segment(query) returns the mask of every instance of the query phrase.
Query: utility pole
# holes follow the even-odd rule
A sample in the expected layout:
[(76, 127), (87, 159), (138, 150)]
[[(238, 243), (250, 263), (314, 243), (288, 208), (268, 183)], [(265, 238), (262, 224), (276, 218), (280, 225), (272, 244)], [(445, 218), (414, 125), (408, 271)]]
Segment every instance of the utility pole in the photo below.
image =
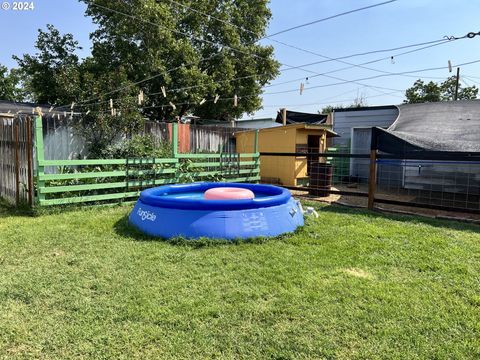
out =
[(460, 81), (460, 67), (457, 67), (456, 83), (454, 99), (455, 101), (458, 99), (459, 79)]
[(287, 110), (286, 108), (282, 108), (281, 110), (282, 116), (282, 120), (283, 126), (286, 126), (287, 124)]

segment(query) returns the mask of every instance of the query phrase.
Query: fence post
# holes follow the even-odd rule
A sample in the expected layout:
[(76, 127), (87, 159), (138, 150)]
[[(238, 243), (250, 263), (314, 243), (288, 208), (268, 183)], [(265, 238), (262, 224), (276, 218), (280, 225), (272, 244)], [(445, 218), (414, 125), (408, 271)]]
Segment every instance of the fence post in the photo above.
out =
[(377, 150), (372, 149), (370, 153), (370, 170), (369, 174), (368, 195), (368, 209), (373, 210), (374, 208), (375, 193), (376, 187), (376, 172), (377, 168), (376, 163), (377, 154)]
[(38, 204), (41, 205), (42, 201), (45, 200), (45, 195), (41, 192), (41, 188), (45, 187), (45, 181), (40, 178), (44, 176), (44, 168), (43, 164), (44, 158), (43, 128), (42, 121), (42, 116), (39, 115), (35, 117), (35, 144), (37, 167), (36, 178), (37, 188), (37, 192)]
[(33, 156), (32, 133), (32, 121), (29, 116), (27, 119), (27, 143), (26, 147), (27, 159), (27, 164), (28, 196), (28, 202), (30, 207), (34, 206), (33, 205)]
[(14, 150), (15, 158), (15, 175), (16, 189), (15, 198), (16, 206), (18, 206), (20, 202), (20, 170), (19, 149), (19, 128), (18, 121), (14, 125), (15, 146)]
[(172, 124), (172, 143), (173, 153), (173, 157), (176, 158), (178, 153), (178, 124), (179, 123), (175, 122), (173, 123)]
[(254, 145), (254, 153), (258, 154), (258, 140), (259, 136), (259, 132), (258, 128), (255, 132)]
[(255, 131), (254, 146), (255, 159), (254, 157), (255, 164), (255, 167), (258, 172), (259, 175), (260, 173), (260, 158), (258, 142), (259, 136), (259, 131), (258, 129)]

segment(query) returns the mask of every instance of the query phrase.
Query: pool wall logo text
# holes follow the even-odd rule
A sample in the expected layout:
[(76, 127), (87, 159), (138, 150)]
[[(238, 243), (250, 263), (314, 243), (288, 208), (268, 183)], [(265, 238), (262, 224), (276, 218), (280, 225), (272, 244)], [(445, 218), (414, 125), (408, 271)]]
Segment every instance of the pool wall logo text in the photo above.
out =
[(142, 210), (140, 207), (137, 212), (138, 216), (140, 217), (142, 221), (148, 220), (153, 222), (156, 218), (156, 215), (152, 212), (146, 210)]

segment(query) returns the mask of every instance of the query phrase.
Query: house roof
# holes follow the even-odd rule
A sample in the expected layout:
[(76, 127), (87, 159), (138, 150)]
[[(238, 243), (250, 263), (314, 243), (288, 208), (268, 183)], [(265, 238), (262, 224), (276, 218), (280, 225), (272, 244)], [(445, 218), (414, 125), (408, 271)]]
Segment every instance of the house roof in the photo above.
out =
[(273, 118), (253, 118), (249, 119), (240, 119), (235, 121), (240, 122), (258, 122), (262, 121), (267, 122), (273, 122), (276, 120)]
[(398, 105), (399, 115), (393, 124), (387, 129), (375, 128), (374, 135), (375, 142), (371, 144), (379, 150), (390, 153), (404, 153), (420, 151), (460, 153), (471, 152), (480, 152), (480, 100), (463, 100), (459, 101)]
[[(26, 102), (17, 102), (6, 100), (0, 100), (0, 114), (10, 116), (12, 116), (18, 113), (21, 114), (33, 114), (35, 109), (39, 107), (44, 114), (48, 113), (51, 107), (50, 105), (46, 104), (41, 104)], [(63, 114), (63, 108), (62, 111), (52, 111), (51, 114), (55, 113)], [(70, 108), (67, 106), (68, 112), (70, 112)]]
[[(285, 126), (281, 126), (268, 128), (258, 129), (258, 131), (263, 132), (281, 131), (286, 129), (309, 130), (325, 131), (327, 133), (327, 137), (338, 137), (339, 135), (335, 133), (335, 132), (331, 130), (331, 125), (323, 125), (311, 124), (300, 123), (296, 124), (290, 124)], [(235, 136), (241, 133), (257, 131), (256, 129), (251, 130), (239, 131), (234, 134)]]
[(360, 111), (379, 110), (386, 110), (395, 109), (398, 107), (394, 105), (381, 105), (379, 106), (365, 106), (357, 107), (337, 108), (333, 108), (334, 112), (343, 112)]
[[(307, 113), (291, 111), (287, 110), (286, 112), (287, 124), (296, 124), (300, 123), (315, 124), (325, 124), (328, 115)], [(279, 111), (276, 118), (276, 122), (283, 124), (282, 113)]]

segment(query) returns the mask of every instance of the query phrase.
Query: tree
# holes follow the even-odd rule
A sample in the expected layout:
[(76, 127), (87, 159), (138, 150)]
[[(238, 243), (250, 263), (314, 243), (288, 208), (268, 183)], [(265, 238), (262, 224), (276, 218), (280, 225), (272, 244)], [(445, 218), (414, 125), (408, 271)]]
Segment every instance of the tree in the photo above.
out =
[(79, 60), (75, 52), (79, 49), (78, 42), (74, 40), (71, 34), (61, 35), (59, 31), (52, 25), (47, 25), (47, 31), (39, 30), (39, 34), (35, 46), (38, 51), (35, 55), (24, 54), (22, 58), (15, 56), (12, 57), (19, 63), (19, 71), (23, 80), (26, 93), (31, 100), (38, 103), (57, 104), (62, 104), (72, 102), (78, 98), (79, 92)]
[[(71, 34), (63, 35), (51, 25), (47, 25), (47, 31), (40, 30), (35, 46), (38, 51), (35, 55), (24, 54), (22, 58), (14, 56), (19, 65), (18, 74), (22, 79), (28, 98), (35, 102), (60, 106), (57, 110), (70, 110), (70, 104), (74, 102), (82, 105), (74, 107), (74, 111), (88, 112), (74, 121), (78, 132), (83, 136), (89, 149), (89, 154), (94, 157), (100, 155), (102, 150), (109, 145), (117, 138), (130, 135), (140, 128), (143, 121), (142, 115), (138, 112), (136, 97), (138, 90), (129, 80), (124, 66), (120, 64), (114, 68), (105, 68), (92, 56), (80, 62), (75, 52), (79, 49), (78, 43)], [(108, 93), (117, 88), (123, 89), (115, 93), (114, 110), (110, 110)], [(106, 94), (97, 97), (93, 94)], [(89, 101), (94, 95), (95, 101)], [(11, 93), (11, 86), (6, 89)]]
[[(188, 10), (172, 1), (148, 0), (80, 0), (87, 4), (87, 13), (99, 27), (90, 35), (93, 43), (92, 55), (81, 61), (75, 53), (80, 47), (71, 34), (62, 34), (50, 24), (46, 31), (40, 30), (35, 46), (38, 51), (35, 55), (26, 54), (16, 58), (26, 90), (33, 101), (53, 104), (69, 112), (71, 103), (75, 102), (74, 111), (84, 113), (75, 122), (87, 142), (92, 156), (98, 155), (119, 136), (128, 136), (138, 130), (146, 117), (152, 120), (173, 120), (177, 116), (192, 114), (207, 118), (226, 119), (253, 112), (261, 107), (262, 87), (278, 75), (279, 63), (273, 59), (273, 47), (259, 45), (271, 15), (266, 0), (246, 0), (235, 2), (228, 0), (200, 0), (187, 4), (196, 10)], [(145, 102), (139, 105), (137, 97), (141, 90), (145, 95)], [(238, 97), (238, 106), (234, 106), (234, 96)], [(166, 90), (166, 97), (161, 93), (164, 86)], [(220, 99), (214, 103), (217, 94)]]
[(340, 109), (357, 108), (367, 106), (368, 104), (366, 100), (366, 97), (364, 93), (359, 93), (350, 105), (336, 105), (338, 106), (329, 105), (322, 108), (319, 112), (319, 114), (330, 114), (336, 109)]
[[(452, 76), (445, 81), (441, 84), (442, 97), (442, 101), (447, 101), (454, 100), (456, 84), (456, 76)], [(466, 87), (462, 87), (460, 82), (458, 92), (458, 100), (471, 100), (476, 99), (479, 90), (476, 86)]]
[[(131, 136), (141, 129), (144, 119), (137, 107), (137, 88), (127, 79), (127, 75), (122, 65), (110, 73), (103, 73), (99, 72), (97, 66), (91, 58), (83, 62), (80, 71), (82, 81), (81, 98), (87, 101), (84, 108), (81, 104), (79, 109), (85, 113), (75, 121), (77, 132), (80, 133), (85, 140), (89, 150), (89, 156), (94, 158), (101, 157), (103, 151), (117, 139), (127, 136)], [(112, 100), (114, 108), (110, 108), (110, 100), (107, 91), (121, 87), (122, 90), (116, 93), (115, 101)], [(106, 94), (94, 99), (93, 103), (88, 101), (91, 97), (92, 93)]]
[[(454, 100), (456, 81), (456, 75), (448, 78), (443, 82), (439, 84), (432, 81), (425, 83), (420, 79), (416, 80), (413, 86), (407, 89), (405, 94), (406, 98), (405, 103), (419, 103), (428, 102), (449, 101)], [(458, 96), (458, 100), (467, 100), (476, 99), (479, 90), (475, 86), (463, 88), (459, 83)]]
[(24, 94), (23, 90), (21, 86), (21, 78), (18, 69), (11, 69), (10, 72), (6, 66), (0, 65), (0, 99), (4, 100), (15, 101), (24, 101)]
[[(124, 67), (128, 80), (135, 83), (147, 78), (152, 78), (138, 85), (147, 94), (144, 113), (148, 118), (160, 120), (169, 119), (189, 113), (208, 118), (222, 118), (237, 117), (244, 113), (251, 113), (260, 108), (262, 87), (278, 75), (279, 63), (273, 59), (273, 48), (256, 43), (265, 35), (265, 30), (271, 15), (266, 0), (247, 0), (235, 2), (228, 0), (201, 0), (184, 3), (197, 11), (190, 10), (169, 1), (149, 0), (133, 0), (120, 2), (111, 0), (83, 0), (87, 5), (87, 15), (91, 16), (99, 28), (91, 35), (93, 42), (92, 55), (99, 67), (108, 73), (120, 66)], [(212, 101), (217, 94), (226, 100)], [(233, 97), (238, 96), (238, 107), (234, 106)], [(162, 85), (166, 88), (167, 96), (162, 96)], [(176, 109), (172, 108), (169, 103), (176, 104)]]

